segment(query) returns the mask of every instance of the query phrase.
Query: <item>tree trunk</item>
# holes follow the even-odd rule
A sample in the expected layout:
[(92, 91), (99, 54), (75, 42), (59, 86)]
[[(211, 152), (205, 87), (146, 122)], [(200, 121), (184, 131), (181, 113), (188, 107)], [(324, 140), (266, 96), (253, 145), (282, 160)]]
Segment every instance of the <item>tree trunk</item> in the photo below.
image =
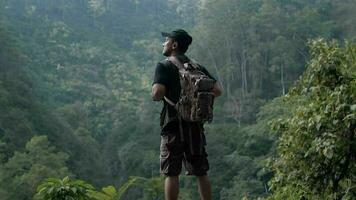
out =
[(241, 73), (242, 89), (242, 95), (245, 96), (247, 92), (248, 85), (247, 84), (247, 76), (246, 65), (247, 63), (246, 54), (244, 50), (241, 55)]
[(284, 68), (282, 63), (280, 66), (280, 71), (281, 69), (280, 73), (280, 77), (282, 90), (282, 95), (285, 95), (285, 89), (284, 78), (284, 74), (283, 76), (284, 72)]
[(207, 50), (209, 58), (210, 58), (213, 64), (214, 70), (215, 68), (216, 75), (218, 80), (221, 84), (222, 89), (224, 88), (223, 85), (224, 85), (220, 75), (219, 72), (217, 65), (216, 59), (214, 57), (209, 47), (207, 47), (203, 48), (205, 47), (203, 46), (198, 43), (199, 46), (203, 49), (205, 49)]

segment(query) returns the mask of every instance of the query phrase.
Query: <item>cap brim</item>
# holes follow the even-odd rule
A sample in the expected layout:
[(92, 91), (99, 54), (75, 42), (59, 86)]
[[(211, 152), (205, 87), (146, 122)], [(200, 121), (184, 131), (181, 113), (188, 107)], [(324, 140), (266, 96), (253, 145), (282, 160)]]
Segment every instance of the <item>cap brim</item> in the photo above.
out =
[(166, 32), (161, 32), (161, 35), (164, 37), (171, 37), (171, 34)]

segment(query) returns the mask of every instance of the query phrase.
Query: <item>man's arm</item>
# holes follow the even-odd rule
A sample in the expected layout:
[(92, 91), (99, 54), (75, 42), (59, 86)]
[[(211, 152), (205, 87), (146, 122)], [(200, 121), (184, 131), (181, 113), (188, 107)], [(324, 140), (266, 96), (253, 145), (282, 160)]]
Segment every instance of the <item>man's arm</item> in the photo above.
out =
[(213, 88), (212, 92), (213, 92), (215, 97), (221, 96), (222, 94), (222, 89), (218, 81), (216, 81)]
[(152, 87), (152, 91), (151, 96), (152, 94), (152, 99), (155, 101), (159, 101), (163, 99), (165, 95), (166, 89), (164, 85), (163, 84), (155, 83)]
[(166, 87), (169, 83), (169, 73), (168, 69), (163, 63), (159, 62), (156, 67), (154, 76), (154, 80), (153, 82), (151, 95), (153, 100), (155, 101), (159, 101), (163, 99), (166, 93)]

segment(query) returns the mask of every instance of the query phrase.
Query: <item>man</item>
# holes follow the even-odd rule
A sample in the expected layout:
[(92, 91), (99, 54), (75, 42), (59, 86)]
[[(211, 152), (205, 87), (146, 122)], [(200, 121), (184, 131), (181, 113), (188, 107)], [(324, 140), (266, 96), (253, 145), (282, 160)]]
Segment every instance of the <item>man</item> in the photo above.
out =
[[(192, 41), (192, 38), (185, 30), (180, 29), (167, 33), (161, 33), (166, 39), (163, 45), (163, 55), (169, 58), (158, 63), (155, 72), (154, 80), (152, 88), (152, 96), (153, 100), (158, 101), (164, 100), (164, 104), (161, 115), (161, 126), (162, 130), (161, 135), (160, 158), (160, 172), (166, 176), (165, 183), (165, 200), (174, 200), (178, 199), (179, 187), (179, 175), (181, 171), (183, 162), (188, 175), (195, 175), (198, 180), (198, 187), (201, 199), (206, 200), (211, 200), (211, 186), (207, 174), (209, 166), (205, 149), (206, 142), (204, 133), (203, 124), (198, 122), (190, 122), (180, 119), (176, 110), (170, 103), (177, 103), (179, 99), (181, 90), (179, 72), (178, 67), (171, 60), (172, 58), (176, 59), (181, 63), (185, 63), (189, 61), (188, 57), (184, 55)], [(214, 79), (204, 67), (200, 66), (201, 71), (206, 75), (215, 81), (214, 86), (212, 91), (215, 97), (221, 96), (221, 89), (218, 82)]]

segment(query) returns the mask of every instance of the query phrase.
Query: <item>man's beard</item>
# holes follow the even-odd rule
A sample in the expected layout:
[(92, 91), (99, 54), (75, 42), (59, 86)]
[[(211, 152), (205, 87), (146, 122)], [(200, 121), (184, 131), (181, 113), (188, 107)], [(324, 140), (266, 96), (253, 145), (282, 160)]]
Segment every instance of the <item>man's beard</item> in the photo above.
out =
[(163, 55), (167, 57), (170, 56), (170, 53), (167, 52), (163, 52)]
[(172, 51), (166, 50), (167, 51), (163, 50), (162, 54), (167, 57), (169, 57), (171, 55)]

